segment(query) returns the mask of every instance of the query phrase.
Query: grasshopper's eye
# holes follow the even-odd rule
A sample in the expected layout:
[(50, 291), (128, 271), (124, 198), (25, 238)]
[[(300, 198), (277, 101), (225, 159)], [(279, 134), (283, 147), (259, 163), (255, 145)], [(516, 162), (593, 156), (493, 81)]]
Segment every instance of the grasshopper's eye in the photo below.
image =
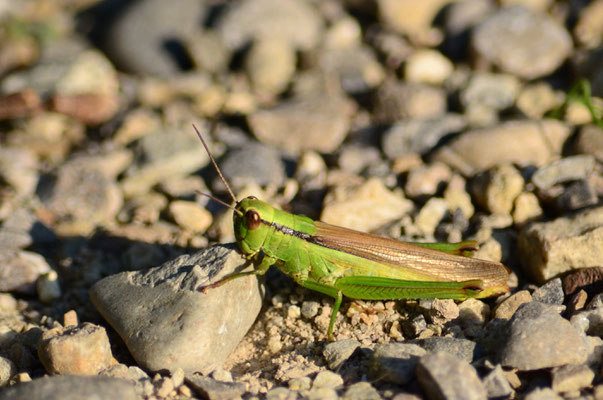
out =
[(255, 196), (249, 196), (246, 198), (250, 199), (257, 200), (257, 197)]
[(260, 225), (261, 223), (261, 219), (259, 213), (253, 210), (249, 210), (245, 213), (246, 225), (249, 230), (253, 230), (257, 229)]

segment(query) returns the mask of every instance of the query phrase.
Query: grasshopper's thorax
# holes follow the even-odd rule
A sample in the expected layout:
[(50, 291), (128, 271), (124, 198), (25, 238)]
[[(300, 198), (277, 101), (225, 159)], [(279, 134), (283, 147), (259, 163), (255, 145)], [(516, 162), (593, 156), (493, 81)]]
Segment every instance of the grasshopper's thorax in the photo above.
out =
[(261, 250), (263, 245), (270, 230), (268, 225), (272, 223), (274, 215), (274, 208), (267, 203), (251, 196), (240, 201), (236, 204), (233, 219), (235, 236), (239, 247), (242, 252), (246, 254), (255, 254)]

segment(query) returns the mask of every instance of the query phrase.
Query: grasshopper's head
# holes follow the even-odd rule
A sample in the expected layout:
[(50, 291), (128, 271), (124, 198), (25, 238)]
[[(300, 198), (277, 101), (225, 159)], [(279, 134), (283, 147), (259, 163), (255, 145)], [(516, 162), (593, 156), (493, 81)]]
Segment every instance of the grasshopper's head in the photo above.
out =
[(267, 203), (258, 199), (252, 195), (236, 203), (233, 219), (235, 236), (239, 247), (242, 252), (246, 254), (254, 254), (260, 251), (268, 234), (270, 229), (269, 224), (273, 222), (274, 208)]

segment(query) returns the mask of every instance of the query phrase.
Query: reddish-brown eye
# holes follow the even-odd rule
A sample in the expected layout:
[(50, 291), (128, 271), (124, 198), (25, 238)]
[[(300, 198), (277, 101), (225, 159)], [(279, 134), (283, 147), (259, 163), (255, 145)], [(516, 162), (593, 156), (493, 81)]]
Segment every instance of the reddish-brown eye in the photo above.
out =
[(256, 211), (252, 210), (248, 210), (245, 214), (247, 228), (250, 230), (254, 230), (258, 228), (261, 224), (261, 220), (260, 216)]
[(257, 200), (257, 197), (252, 195), (247, 197), (249, 199)]

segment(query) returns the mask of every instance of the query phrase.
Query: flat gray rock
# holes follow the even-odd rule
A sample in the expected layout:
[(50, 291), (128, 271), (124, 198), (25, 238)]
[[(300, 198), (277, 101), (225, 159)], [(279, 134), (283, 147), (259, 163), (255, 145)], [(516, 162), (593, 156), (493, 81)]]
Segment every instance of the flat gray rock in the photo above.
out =
[(530, 302), (520, 306), (509, 322), (507, 342), (501, 350), (501, 363), (503, 367), (517, 368), (522, 371), (555, 367), (570, 364), (579, 364), (585, 362), (587, 357), (587, 349), (582, 336), (578, 330), (574, 328), (570, 322), (559, 315), (552, 306), (537, 302)]
[(97, 309), (119, 334), (140, 366), (153, 371), (163, 369), (174, 370), (181, 368), (188, 373), (199, 372), (206, 374), (220, 366), (244, 336), (259, 313), (262, 301), (261, 288), (258, 279), (254, 276), (237, 279), (217, 288), (211, 288), (204, 294), (198, 290), (233, 271), (245, 269), (246, 261), (235, 249), (234, 245), (215, 245), (191, 255), (183, 255), (158, 267), (143, 271), (128, 271), (108, 277), (98, 282), (90, 291), (92, 301)]
[(59, 376), (47, 377), (16, 385), (8, 388), (0, 389), (0, 398), (4, 400), (19, 400), (23, 399), (34, 400), (77, 400), (81, 399), (112, 400), (118, 399), (127, 400), (134, 400), (139, 398), (135, 392), (134, 385), (126, 380), (93, 376), (76, 376), (67, 375)]

